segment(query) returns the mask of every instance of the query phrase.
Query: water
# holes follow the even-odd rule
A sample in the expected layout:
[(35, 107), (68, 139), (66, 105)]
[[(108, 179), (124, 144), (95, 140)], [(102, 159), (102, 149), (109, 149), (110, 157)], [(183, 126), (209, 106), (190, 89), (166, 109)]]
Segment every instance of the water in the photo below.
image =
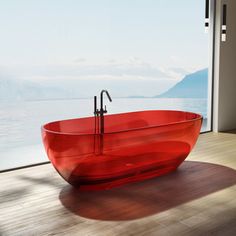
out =
[[(12, 103), (0, 103), (0, 151), (1, 155), (0, 160), (0, 170), (5, 169), (46, 161), (48, 161), (42, 145), (40, 129), (42, 124), (56, 120), (67, 119), (89, 116), (93, 116), (93, 99), (78, 99), (74, 100), (61, 100), (39, 101), (35, 101)], [(106, 102), (109, 113), (117, 113), (141, 110), (162, 110), (160, 109), (180, 110), (196, 112), (202, 114), (205, 118), (207, 115), (207, 99), (155, 98), (114, 98), (112, 103)]]

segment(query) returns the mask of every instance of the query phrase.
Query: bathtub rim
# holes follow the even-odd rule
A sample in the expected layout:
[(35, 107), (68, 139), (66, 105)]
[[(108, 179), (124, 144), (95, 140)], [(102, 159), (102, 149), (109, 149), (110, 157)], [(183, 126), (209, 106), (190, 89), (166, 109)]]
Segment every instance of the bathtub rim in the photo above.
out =
[[(109, 114), (105, 116), (110, 116), (122, 114), (126, 114), (146, 112), (162, 111), (167, 112), (174, 112), (187, 113), (197, 115), (197, 118), (186, 120), (181, 121), (177, 122), (173, 122), (165, 124), (148, 126), (147, 127), (143, 127), (131, 129), (123, 130), (111, 132), (104, 132), (104, 136), (105, 135), (127, 132), (136, 131), (140, 130), (167, 126), (179, 124), (192, 122), (194, 121), (201, 120), (201, 124), (202, 123), (203, 117), (202, 115), (194, 112), (185, 111), (175, 110), (142, 110), (138, 111), (135, 111), (119, 113)], [(59, 122), (76, 120), (84, 118), (94, 118), (94, 116), (85, 116), (87, 117), (71, 118), (73, 119), (58, 120), (46, 123), (41, 126), (41, 131), (59, 135), (66, 135), (77, 136), (81, 136), (102, 135), (98, 133), (75, 133), (65, 132), (53, 131), (45, 128), (45, 126), (50, 124)]]

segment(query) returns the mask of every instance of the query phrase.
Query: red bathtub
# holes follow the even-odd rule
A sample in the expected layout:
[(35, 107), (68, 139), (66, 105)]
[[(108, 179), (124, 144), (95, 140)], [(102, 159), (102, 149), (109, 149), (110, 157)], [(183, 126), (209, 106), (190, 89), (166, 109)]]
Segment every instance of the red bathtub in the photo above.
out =
[(90, 117), (52, 122), (44, 125), (42, 128), (42, 136), (44, 145), (48, 156), (51, 162), (61, 176), (69, 183), (74, 186), (79, 187), (83, 190), (93, 190), (106, 189), (128, 183), (163, 175), (175, 170), (185, 159), (192, 149), (199, 135), (202, 122), (202, 116), (194, 113), (179, 111), (153, 110), (109, 115), (104, 116), (104, 134), (97, 134), (95, 131), (95, 117)]

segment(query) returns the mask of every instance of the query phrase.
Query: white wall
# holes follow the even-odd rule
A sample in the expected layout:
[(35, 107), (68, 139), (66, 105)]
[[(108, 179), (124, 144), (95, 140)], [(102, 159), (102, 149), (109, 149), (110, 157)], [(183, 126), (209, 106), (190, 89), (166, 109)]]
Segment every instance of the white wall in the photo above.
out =
[[(217, 0), (216, 9), (216, 23), (215, 27), (216, 31), (215, 46), (215, 68), (214, 75), (215, 73), (214, 94), (214, 102), (213, 106), (214, 110), (213, 117), (213, 129), (215, 132), (236, 129), (236, 13), (236, 0)], [(227, 38), (226, 42), (221, 42), (221, 34), (222, 10), (222, 4), (227, 3)]]

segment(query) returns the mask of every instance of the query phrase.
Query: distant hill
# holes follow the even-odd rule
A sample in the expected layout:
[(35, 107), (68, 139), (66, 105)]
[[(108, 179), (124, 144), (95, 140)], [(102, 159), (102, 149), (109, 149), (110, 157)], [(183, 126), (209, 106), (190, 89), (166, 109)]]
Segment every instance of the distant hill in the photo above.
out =
[[(77, 84), (72, 81), (67, 84), (70, 86), (64, 86), (64, 81), (49, 84), (41, 81), (41, 83), (20, 79), (18, 79), (6, 76), (0, 74), (0, 101), (16, 101), (35, 100), (68, 99), (73, 99), (78, 98), (78, 94), (81, 94), (81, 88), (88, 86), (91, 82), (86, 80), (82, 80)], [(177, 98), (207, 98), (207, 93), (208, 71), (209, 70), (205, 69), (188, 75), (183, 78), (182, 80), (167, 91), (154, 97)], [(93, 81), (93, 89), (97, 91), (100, 81)], [(128, 98), (144, 98), (147, 96), (138, 95), (125, 97)], [(89, 91), (85, 90), (85, 94)], [(120, 81), (119, 85), (122, 85)]]
[(208, 69), (204, 69), (188, 75), (187, 75), (179, 82), (171, 88), (165, 92), (159, 95), (158, 95), (154, 97), (171, 98), (207, 98), (208, 82)]
[(68, 93), (64, 90), (60, 88), (49, 86), (45, 86), (45, 85), (29, 81), (20, 79), (8, 78), (3, 77), (5, 76), (1, 76), (0, 79), (0, 101), (11, 101), (38, 100), (63, 98), (67, 98), (68, 97)]

